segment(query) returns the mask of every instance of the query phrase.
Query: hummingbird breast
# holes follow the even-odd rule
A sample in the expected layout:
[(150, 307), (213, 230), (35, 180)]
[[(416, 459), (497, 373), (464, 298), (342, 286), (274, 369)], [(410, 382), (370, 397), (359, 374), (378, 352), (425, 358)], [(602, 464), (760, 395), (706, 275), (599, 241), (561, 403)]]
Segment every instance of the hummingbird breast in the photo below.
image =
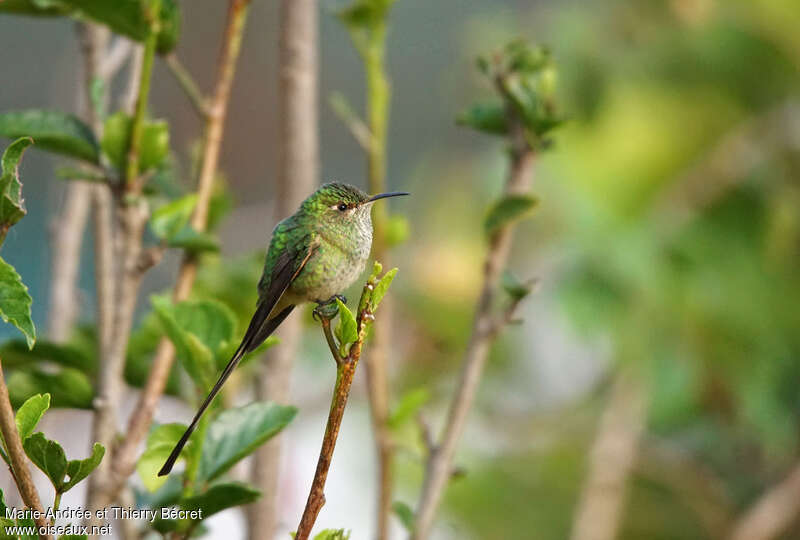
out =
[(290, 287), (292, 295), (308, 301), (324, 301), (348, 288), (363, 272), (370, 254), (372, 239), (372, 225), (368, 215), (366, 219), (356, 219), (340, 227), (326, 227), (318, 230), (316, 236), (317, 246), (312, 256)]

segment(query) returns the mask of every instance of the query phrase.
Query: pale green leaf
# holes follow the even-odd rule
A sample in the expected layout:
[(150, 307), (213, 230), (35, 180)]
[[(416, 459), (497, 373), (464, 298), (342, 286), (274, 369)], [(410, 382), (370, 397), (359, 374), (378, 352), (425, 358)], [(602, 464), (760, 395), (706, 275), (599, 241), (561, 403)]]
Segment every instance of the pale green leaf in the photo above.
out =
[(19, 180), (18, 167), (25, 149), (33, 143), (32, 139), (25, 137), (17, 140), (7, 147), (2, 156), (2, 173), (0, 177), (0, 243), (1, 245), (9, 228), (19, 221), (26, 213), (22, 193), (22, 186)]
[(191, 193), (162, 206), (155, 210), (150, 218), (149, 225), (155, 236), (165, 240), (171, 238), (187, 225), (197, 203), (197, 193)]
[(511, 194), (503, 197), (490, 208), (484, 223), (484, 228), (487, 235), (491, 236), (505, 226), (529, 216), (538, 203), (538, 199), (529, 195), (523, 195)]
[(392, 506), (393, 511), (403, 525), (407, 532), (412, 533), (414, 529), (414, 513), (408, 504), (401, 501), (395, 501)]
[[(187, 426), (177, 423), (159, 425), (150, 432), (147, 440), (146, 449), (137, 462), (136, 469), (146, 489), (151, 492), (155, 492), (164, 485), (168, 478), (167, 476), (158, 477), (158, 473), (185, 430)], [(187, 444), (187, 448), (191, 448), (193, 443), (191, 438)]]
[(38, 147), (56, 153), (88, 161), (95, 164), (99, 162), (99, 150), (97, 142), (91, 129), (84, 123), (73, 115), (55, 111), (33, 109), (28, 110), (9, 112), (0, 114), (0, 135), (11, 138), (20, 137), (32, 137)]
[(12, 323), (24, 334), (29, 348), (33, 347), (36, 338), (35, 329), (31, 316), (31, 309), (32, 301), (27, 288), (21, 280), (15, 269), (0, 257), (0, 317), (3, 321)]
[(378, 283), (375, 285), (370, 298), (371, 310), (376, 311), (398, 271), (398, 268), (393, 268), (385, 273)]
[(44, 393), (35, 395), (29, 398), (17, 411), (15, 419), (20, 438), (23, 441), (31, 435), (43, 415), (50, 406), (50, 394)]

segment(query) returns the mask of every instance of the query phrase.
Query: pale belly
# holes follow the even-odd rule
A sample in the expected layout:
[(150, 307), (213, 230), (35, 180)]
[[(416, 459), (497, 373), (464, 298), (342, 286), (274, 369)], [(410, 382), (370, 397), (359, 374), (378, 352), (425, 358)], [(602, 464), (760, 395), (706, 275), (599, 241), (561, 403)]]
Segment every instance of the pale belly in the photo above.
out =
[(335, 246), (325, 243), (317, 249), (290, 287), (288, 292), (294, 297), (307, 301), (324, 301), (336, 294), (340, 294), (352, 284), (364, 271), (369, 256), (370, 242), (359, 243), (361, 247), (347, 253)]

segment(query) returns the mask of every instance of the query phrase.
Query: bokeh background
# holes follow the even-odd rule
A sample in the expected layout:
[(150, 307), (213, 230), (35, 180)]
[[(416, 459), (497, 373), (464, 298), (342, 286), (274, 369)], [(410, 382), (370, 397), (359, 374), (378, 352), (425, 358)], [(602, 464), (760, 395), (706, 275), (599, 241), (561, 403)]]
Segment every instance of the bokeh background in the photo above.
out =
[[(400, 271), (393, 290), (397, 342), (391, 357), (393, 395), (420, 390), (429, 396), (423, 412), (436, 428), (455, 383), (478, 289), (485, 243), (481, 228), (488, 201), (501, 193), (507, 162), (501, 141), (455, 126), (456, 114), (491, 91), (474, 68), (474, 58), (519, 36), (550, 47), (558, 67), (558, 103), (569, 120), (555, 135), (555, 148), (537, 157), (533, 191), (542, 201), (534, 218), (519, 226), (511, 266), (517, 275), (539, 279), (539, 289), (521, 309), (522, 324), (509, 327), (495, 346), (458, 457), (459, 475), (447, 492), (437, 535), (446, 539), (569, 538), (593, 472), (616, 467), (625, 454), (613, 451), (615, 438), (634, 441), (618, 538), (679, 539), (722, 538), (770, 488), (791, 480), (800, 460), (800, 7), (795, 0), (398, 1), (392, 9), (387, 61), (393, 88), (389, 134), (389, 187), (411, 191), (414, 196), (391, 202), (391, 212), (408, 218), (409, 234), (394, 256)], [(254, 0), (231, 104), (221, 162), (233, 199), (233, 209), (221, 227), (222, 253), (200, 282), (246, 311), (254, 297), (261, 255), (277, 218), (272, 211), (276, 147), (277, 3)], [(73, 22), (0, 16), (0, 110), (40, 107), (77, 111), (80, 58)], [(288, 532), (301, 511), (318, 450), (333, 373), (320, 331), (308, 321), (291, 389), (301, 412), (287, 431), (281, 511)], [(327, 106), (327, 95), (339, 90), (361, 109), (364, 74), (344, 28), (327, 12), (335, 6), (323, 1), (320, 19), (320, 111), (321, 179), (366, 185), (363, 153)], [(37, 328), (46, 330), (50, 255), (48, 231), (62, 203), (64, 186), (53, 174), (58, 160), (33, 148), (24, 160), (22, 178), (29, 215), (11, 231), (2, 253), (30, 286)], [(344, 422), (319, 525), (353, 528), (355, 538), (367, 538), (372, 524), (374, 460), (363, 381), (359, 380)], [(225, 5), (214, 0), (191, 0), (183, 9), (183, 34), (177, 53), (206, 89), (211, 83)], [(152, 115), (170, 119), (173, 147), (188, 155), (201, 126), (171, 75), (157, 64), (153, 82)], [(409, 426), (396, 434), (403, 443), (397, 462), (398, 498), (413, 505), (421, 477), (419, 432)], [(88, 441), (89, 414), (60, 410), (47, 416), (44, 429), (80, 451)], [(179, 256), (173, 255), (148, 273), (140, 303), (173, 282)], [(235, 511), (213, 518), (212, 532), (231, 537), (242, 533), (242, 516)], [(91, 323), (94, 288), (88, 262), (81, 276), (83, 321)], [(167, 397), (157, 420), (185, 420), (190, 408)], [(800, 538), (799, 503), (781, 538)], [(87, 234), (84, 256), (91, 258), (91, 235)], [(2, 325), (0, 338), (9, 339), (12, 330)]]

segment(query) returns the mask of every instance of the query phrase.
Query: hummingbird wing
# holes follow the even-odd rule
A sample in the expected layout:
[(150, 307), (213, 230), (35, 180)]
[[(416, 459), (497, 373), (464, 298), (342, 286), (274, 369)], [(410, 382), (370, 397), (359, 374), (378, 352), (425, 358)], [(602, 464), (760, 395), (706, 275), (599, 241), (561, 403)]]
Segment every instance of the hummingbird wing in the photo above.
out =
[(203, 414), (245, 354), (255, 349), (275, 330), (294, 308), (293, 303), (283, 307), (278, 313), (272, 313), (285, 292), (304, 267), (317, 247), (308, 237), (302, 241), (286, 245), (285, 238), (281, 240), (282, 226), (286, 227), (286, 222), (281, 222), (274, 232), (268, 253), (264, 274), (259, 284), (260, 296), (257, 309), (239, 346), (217, 381), (201, 405), (192, 421), (157, 475), (162, 476), (168, 475)]

